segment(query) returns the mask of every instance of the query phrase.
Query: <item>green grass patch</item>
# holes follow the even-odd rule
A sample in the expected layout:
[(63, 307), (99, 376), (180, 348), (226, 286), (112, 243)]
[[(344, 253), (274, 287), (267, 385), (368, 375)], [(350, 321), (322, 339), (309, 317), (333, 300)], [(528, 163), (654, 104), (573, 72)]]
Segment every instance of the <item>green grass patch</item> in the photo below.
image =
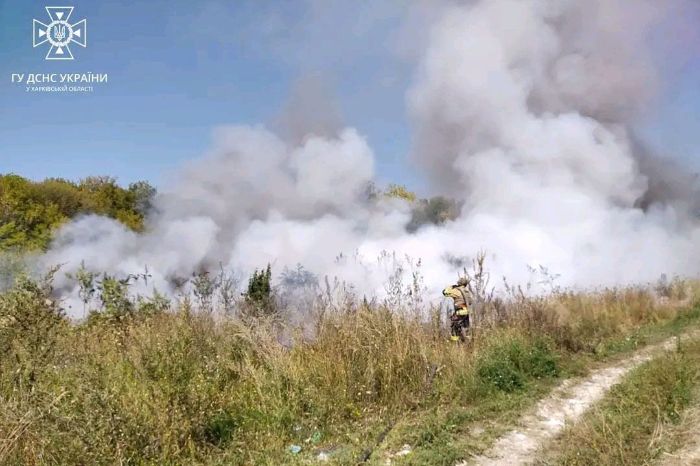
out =
[(544, 464), (591, 465), (649, 464), (673, 444), (673, 426), (679, 422), (682, 413), (693, 399), (700, 379), (700, 342), (692, 341), (687, 343), (683, 342), (676, 350), (664, 354), (634, 370), (622, 383), (614, 387), (599, 405), (593, 409), (580, 421), (566, 430), (560, 440), (556, 442), (548, 453), (549, 460), (543, 460)]
[(559, 371), (557, 363), (559, 357), (554, 350), (551, 342), (541, 336), (527, 339), (523, 335), (502, 340), (496, 339), (482, 352), (477, 356), (476, 372), (479, 382), (484, 386), (490, 389), (506, 392), (513, 392), (522, 389), (529, 380), (547, 377), (555, 377)]

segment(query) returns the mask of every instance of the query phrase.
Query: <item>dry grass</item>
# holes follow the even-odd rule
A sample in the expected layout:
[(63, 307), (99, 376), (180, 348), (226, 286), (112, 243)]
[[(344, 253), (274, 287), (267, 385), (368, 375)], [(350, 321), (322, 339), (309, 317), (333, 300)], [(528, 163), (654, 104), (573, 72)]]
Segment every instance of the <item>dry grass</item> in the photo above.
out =
[[(301, 332), (267, 320), (242, 321), (235, 317), (215, 318), (206, 313), (193, 313), (187, 305), (165, 312), (134, 313), (114, 319), (95, 319), (78, 325), (66, 323), (49, 297), (50, 289), (24, 280), (0, 297), (0, 342), (4, 355), (0, 362), (0, 464), (275, 464), (301, 462), (319, 448), (334, 448), (333, 462), (351, 465), (384, 428), (402, 415), (431, 407), (477, 404), (500, 393), (517, 393), (539, 380), (556, 379), (565, 360), (579, 353), (593, 353), (623, 340), (643, 327), (661, 326), (687, 315), (677, 299), (660, 302), (651, 292), (638, 289), (614, 290), (591, 294), (557, 293), (545, 298), (517, 298), (484, 307), (484, 312), (499, 313), (468, 347), (450, 343), (436, 313), (429, 319), (375, 305), (355, 304), (347, 312), (329, 311), (317, 323), (313, 338), (303, 337)], [(303, 445), (303, 452), (293, 456), (287, 449), (290, 444)]]

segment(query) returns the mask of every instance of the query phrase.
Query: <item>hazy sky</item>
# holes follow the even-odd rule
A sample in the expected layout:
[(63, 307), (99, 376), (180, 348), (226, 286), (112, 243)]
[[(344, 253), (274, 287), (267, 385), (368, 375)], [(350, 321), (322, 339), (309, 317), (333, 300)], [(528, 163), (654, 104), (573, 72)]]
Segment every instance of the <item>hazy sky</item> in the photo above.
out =
[[(88, 23), (88, 48), (71, 47), (76, 58), (73, 62), (44, 61), (45, 47), (32, 48), (32, 18), (46, 22), (45, 3), (32, 0), (0, 0), (0, 173), (13, 172), (33, 178), (52, 176), (77, 178), (92, 174), (110, 174), (125, 182), (143, 178), (162, 183), (168, 172), (185, 160), (199, 156), (209, 145), (212, 128), (229, 123), (275, 124), (296, 82), (312, 77), (330, 98), (327, 107), (336, 111), (343, 123), (358, 128), (376, 152), (380, 180), (400, 182), (421, 190), (422, 178), (406, 161), (411, 145), (411, 132), (405, 110), (405, 92), (412, 79), (410, 44), (403, 43), (402, 2), (300, 1), (153, 1), (95, 0), (70, 2), (75, 7), (71, 22), (86, 18)], [(653, 114), (638, 127), (644, 138), (658, 148), (695, 162), (700, 142), (700, 56), (674, 67)], [(67, 73), (109, 73), (109, 83), (86, 95), (26, 93), (23, 86), (10, 83), (11, 73)], [(668, 57), (659, 57), (659, 64), (665, 67)], [(695, 42), (687, 47), (700, 50)]]

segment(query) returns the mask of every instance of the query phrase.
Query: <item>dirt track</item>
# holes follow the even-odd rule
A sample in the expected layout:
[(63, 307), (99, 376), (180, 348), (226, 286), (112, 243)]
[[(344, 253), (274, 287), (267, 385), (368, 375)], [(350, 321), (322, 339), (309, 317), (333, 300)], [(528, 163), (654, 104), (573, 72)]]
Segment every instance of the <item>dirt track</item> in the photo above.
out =
[[(603, 398), (607, 391), (637, 366), (651, 359), (660, 352), (671, 349), (677, 344), (675, 336), (661, 343), (649, 346), (639, 350), (631, 356), (615, 364), (594, 371), (583, 379), (570, 379), (565, 381), (547, 397), (539, 402), (532, 411), (520, 418), (515, 428), (496, 440), (493, 446), (484, 454), (458, 464), (458, 466), (464, 466), (472, 464), (500, 466), (524, 465), (534, 462), (541, 447), (560, 433), (567, 423), (574, 422), (594, 404)], [(684, 339), (697, 337), (700, 332), (683, 335)], [(700, 464), (700, 460), (698, 463), (668, 463), (671, 464)], [(700, 456), (700, 446), (695, 451)]]

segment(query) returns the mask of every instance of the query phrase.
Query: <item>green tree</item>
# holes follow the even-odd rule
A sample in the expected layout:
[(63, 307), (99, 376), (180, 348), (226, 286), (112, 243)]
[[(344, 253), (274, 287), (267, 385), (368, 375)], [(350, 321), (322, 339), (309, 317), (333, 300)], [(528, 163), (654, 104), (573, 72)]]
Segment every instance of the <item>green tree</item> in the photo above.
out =
[(271, 267), (268, 263), (266, 270), (255, 270), (249, 280), (247, 291), (244, 295), (246, 304), (250, 307), (257, 313), (274, 313), (273, 304), (271, 282)]
[(0, 176), (0, 251), (4, 251), (16, 249), (25, 249), (34, 250), (44, 248), (49, 242), (53, 229), (68, 219), (61, 213), (59, 208), (54, 202), (46, 202), (41, 196), (30, 181), (16, 175)]
[(75, 183), (59, 178), (50, 178), (38, 183), (35, 183), (32, 187), (36, 193), (36, 199), (43, 204), (54, 204), (64, 216), (71, 218), (80, 213), (84, 210), (84, 200)]
[(144, 215), (136, 210), (136, 196), (134, 192), (121, 188), (113, 177), (89, 177), (82, 180), (78, 185), (79, 190), (87, 194), (86, 199), (86, 210), (90, 212), (115, 218), (130, 228), (136, 231), (142, 231), (143, 225)]
[(156, 193), (156, 189), (146, 181), (140, 181), (129, 184), (128, 190), (133, 199), (133, 209), (141, 215), (146, 215), (152, 207)]
[(57, 178), (50, 178), (40, 182), (33, 182), (15, 174), (0, 175), (0, 252), (11, 250), (25, 251), (46, 249), (54, 231), (57, 227), (78, 215), (91, 213), (108, 216), (118, 220), (135, 231), (142, 231), (144, 227), (144, 218), (155, 194), (155, 188), (145, 182), (132, 183), (128, 189), (121, 188), (112, 177), (89, 177), (77, 183)]

